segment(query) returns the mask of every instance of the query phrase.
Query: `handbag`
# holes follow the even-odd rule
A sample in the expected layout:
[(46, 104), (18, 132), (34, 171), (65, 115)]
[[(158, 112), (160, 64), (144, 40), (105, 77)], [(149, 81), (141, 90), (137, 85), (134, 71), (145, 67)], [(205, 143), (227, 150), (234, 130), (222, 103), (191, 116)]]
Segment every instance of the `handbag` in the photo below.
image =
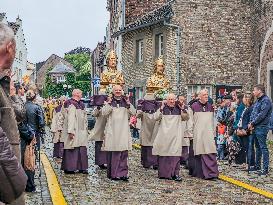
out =
[(24, 157), (24, 168), (25, 170), (34, 171), (35, 169), (35, 151), (34, 153), (35, 148), (34, 146), (35, 142), (35, 138), (33, 138), (33, 139), (29, 145), (27, 145), (25, 150)]

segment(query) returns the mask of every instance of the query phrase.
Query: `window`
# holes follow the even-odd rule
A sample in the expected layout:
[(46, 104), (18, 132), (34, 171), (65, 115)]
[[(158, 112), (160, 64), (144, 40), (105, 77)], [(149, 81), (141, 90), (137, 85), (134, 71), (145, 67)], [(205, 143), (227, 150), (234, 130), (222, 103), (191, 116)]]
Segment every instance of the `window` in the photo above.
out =
[(142, 38), (141, 40), (137, 40), (136, 43), (136, 62), (139, 63), (143, 62), (144, 46), (144, 41)]
[(118, 10), (118, 0), (113, 0), (113, 7), (115, 14)]
[(57, 83), (61, 83), (66, 81), (65, 76), (57, 76), (56, 79), (57, 79)]
[(164, 37), (162, 33), (155, 35), (155, 57), (158, 58), (158, 57), (163, 55), (164, 53)]
[(186, 87), (188, 88), (187, 91), (187, 101), (188, 103), (191, 99), (191, 95), (194, 93), (199, 93), (201, 89), (207, 89), (208, 91), (209, 96), (212, 97), (212, 87), (209, 85), (190, 85)]

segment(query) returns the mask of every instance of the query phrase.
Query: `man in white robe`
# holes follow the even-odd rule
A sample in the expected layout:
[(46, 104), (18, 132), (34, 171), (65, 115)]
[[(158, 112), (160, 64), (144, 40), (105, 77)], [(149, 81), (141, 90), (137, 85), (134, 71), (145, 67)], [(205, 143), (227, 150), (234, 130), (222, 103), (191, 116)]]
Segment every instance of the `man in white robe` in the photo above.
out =
[(178, 181), (183, 181), (179, 175), (180, 167), (180, 159), (182, 151), (182, 134), (183, 136), (182, 130), (185, 130), (185, 123), (182, 122), (189, 119), (184, 119), (185, 114), (179, 104), (176, 103), (176, 96), (173, 94), (169, 94), (167, 98), (167, 104), (163, 100), (162, 106), (155, 114), (155, 119), (160, 120), (158, 132), (153, 144), (153, 148), (152, 153), (159, 156), (158, 163), (159, 167), (158, 168), (158, 177), (161, 179), (166, 179)]
[(63, 132), (65, 133), (64, 138), (64, 151), (63, 156), (62, 167), (61, 167), (64, 172), (68, 174), (72, 174), (79, 170), (79, 173), (88, 174), (88, 157), (87, 153), (88, 139), (88, 133), (87, 114), (85, 108), (84, 103), (80, 101), (82, 96), (82, 91), (78, 89), (74, 89), (72, 94), (72, 98), (66, 101), (64, 105), (66, 112)]
[(53, 153), (53, 157), (61, 159), (63, 156), (64, 138), (63, 140), (62, 134), (64, 123), (64, 107), (65, 97), (61, 97), (60, 100), (60, 104), (54, 109), (52, 121), (51, 126), (51, 131), (53, 134), (53, 140), (54, 146)]
[(155, 101), (154, 95), (152, 94), (147, 94), (144, 96), (144, 100), (139, 101), (139, 104), (137, 113), (137, 117), (141, 119), (140, 139), (141, 149), (141, 164), (142, 164), (144, 168), (148, 168), (153, 167), (153, 169), (158, 169), (158, 156), (152, 155), (153, 142), (157, 133), (158, 126), (156, 126), (156, 122), (157, 122), (154, 117), (154, 113), (157, 111), (159, 103)]
[(194, 167), (192, 167), (192, 176), (204, 179), (213, 179), (218, 178), (219, 173), (218, 168), (216, 157), (216, 147), (214, 138), (215, 134), (214, 117), (214, 110), (212, 106), (208, 101), (208, 91), (205, 89), (200, 91), (199, 96), (199, 100), (191, 105), (192, 110), (190, 118), (193, 120), (193, 147), (192, 145), (194, 156)]
[(95, 165), (97, 165), (102, 169), (106, 169), (107, 159), (107, 152), (101, 150), (104, 138), (104, 132), (106, 124), (106, 120), (107, 120), (105, 116), (102, 116), (101, 106), (97, 106), (93, 111), (92, 115), (95, 117), (96, 117), (96, 122), (93, 130), (92, 131), (92, 135), (91, 140), (95, 141)]
[(135, 115), (135, 110), (129, 99), (122, 96), (123, 92), (121, 85), (115, 85), (113, 88), (113, 98), (109, 98), (105, 104), (102, 109), (102, 115), (106, 117), (107, 119), (105, 130), (105, 136), (102, 148), (103, 151), (107, 151), (107, 177), (112, 180), (119, 180), (128, 181), (128, 150), (132, 150), (132, 141), (129, 124), (129, 120), (131, 115)]

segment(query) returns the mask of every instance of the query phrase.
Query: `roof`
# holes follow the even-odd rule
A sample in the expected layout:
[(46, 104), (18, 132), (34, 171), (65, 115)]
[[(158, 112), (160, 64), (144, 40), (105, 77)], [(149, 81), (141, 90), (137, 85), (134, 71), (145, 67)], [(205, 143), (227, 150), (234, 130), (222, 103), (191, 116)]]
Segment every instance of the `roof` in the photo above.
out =
[(14, 33), (15, 34), (16, 34), (18, 30), (20, 27), (21, 26), (14, 22), (8, 22), (8, 26), (11, 27)]
[(60, 73), (74, 73), (76, 72), (75, 69), (68, 66), (61, 62), (60, 62), (48, 73), (52, 74), (55, 73), (53, 74)]
[(148, 26), (161, 22), (170, 18), (173, 16), (172, 4), (169, 2), (139, 18), (135, 21), (125, 26), (124, 29), (121, 30), (113, 34), (114, 37), (120, 35), (120, 34), (135, 30), (140, 28)]
[(36, 63), (36, 71), (40, 70), (40, 68), (44, 65), (46, 61), (44, 61)]

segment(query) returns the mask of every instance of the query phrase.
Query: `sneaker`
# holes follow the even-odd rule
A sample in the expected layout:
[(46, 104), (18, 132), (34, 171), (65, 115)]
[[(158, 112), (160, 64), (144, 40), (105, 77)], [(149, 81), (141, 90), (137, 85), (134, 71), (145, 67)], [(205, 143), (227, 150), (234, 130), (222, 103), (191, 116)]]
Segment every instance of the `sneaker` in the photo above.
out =
[(249, 169), (248, 167), (248, 172), (255, 172), (261, 170), (255, 167), (250, 167)]
[(268, 174), (268, 171), (264, 170), (262, 170), (258, 172), (258, 175), (262, 177), (265, 176), (269, 175)]
[(177, 176), (173, 176), (172, 178), (174, 181), (181, 182), (182, 180), (182, 178), (181, 177), (176, 175)]

